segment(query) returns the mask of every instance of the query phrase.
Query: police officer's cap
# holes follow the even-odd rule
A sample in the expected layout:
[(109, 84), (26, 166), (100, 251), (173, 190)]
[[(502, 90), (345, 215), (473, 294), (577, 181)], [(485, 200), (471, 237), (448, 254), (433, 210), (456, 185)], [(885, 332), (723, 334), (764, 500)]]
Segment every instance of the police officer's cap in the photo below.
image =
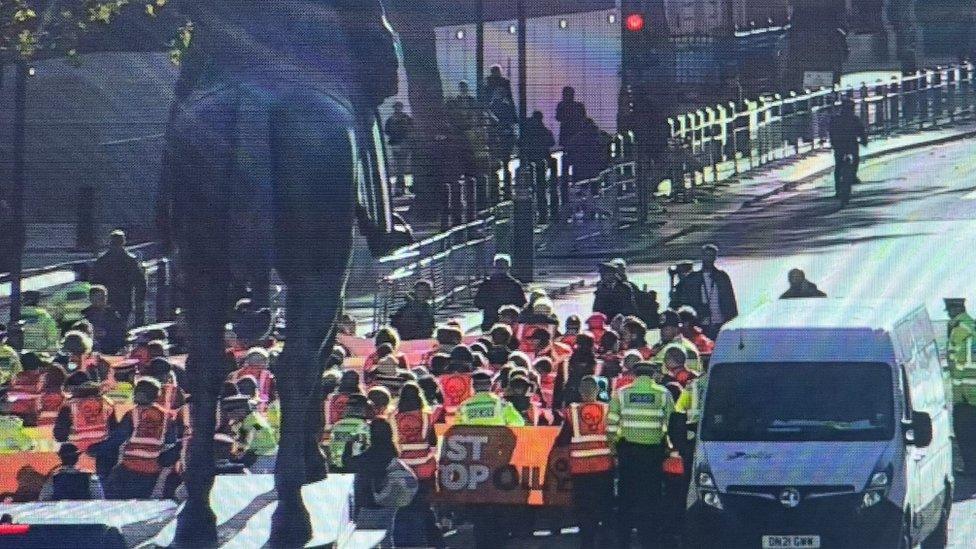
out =
[(221, 407), (224, 412), (243, 411), (251, 412), (251, 402), (247, 395), (238, 394), (225, 397), (221, 400)]
[(134, 385), (134, 392), (146, 391), (154, 395), (153, 398), (155, 399), (161, 389), (161, 385), (159, 381), (151, 377), (140, 377)]
[(681, 321), (679, 313), (673, 310), (669, 309), (664, 311), (661, 315), (660, 322), (661, 327), (678, 327), (681, 325)]
[(966, 300), (965, 298), (945, 298), (944, 301), (946, 309), (957, 308), (965, 308), (965, 304)]
[(63, 461), (67, 459), (77, 458), (81, 453), (79, 449), (75, 444), (68, 442), (60, 445), (57, 452), (60, 459)]
[(642, 361), (633, 366), (633, 370), (636, 375), (653, 375), (658, 369), (654, 364), (649, 362)]
[(42, 353), (32, 351), (23, 354), (20, 359), (21, 365), (24, 370), (36, 370), (50, 364), (50, 357)]

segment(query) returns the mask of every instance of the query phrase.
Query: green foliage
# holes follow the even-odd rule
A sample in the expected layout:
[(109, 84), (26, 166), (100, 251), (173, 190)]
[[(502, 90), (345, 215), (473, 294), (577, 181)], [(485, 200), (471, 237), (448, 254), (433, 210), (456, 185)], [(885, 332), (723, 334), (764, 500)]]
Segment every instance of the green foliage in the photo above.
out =
[[(63, 57), (73, 64), (79, 62), (78, 47), (83, 37), (106, 29), (128, 10), (136, 10), (146, 17), (155, 18), (167, 4), (168, 0), (0, 0), (0, 64), (57, 57)], [(179, 37), (174, 43), (180, 43)]]

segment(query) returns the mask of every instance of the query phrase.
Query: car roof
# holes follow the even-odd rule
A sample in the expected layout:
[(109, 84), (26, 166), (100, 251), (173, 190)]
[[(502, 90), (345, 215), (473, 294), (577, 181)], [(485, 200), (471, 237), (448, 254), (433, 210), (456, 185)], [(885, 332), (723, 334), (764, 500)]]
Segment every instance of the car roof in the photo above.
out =
[(722, 331), (744, 330), (801, 328), (808, 329), (862, 329), (891, 331), (897, 323), (918, 311), (925, 305), (899, 300), (862, 300), (819, 298), (777, 300), (761, 306), (739, 317), (724, 325)]

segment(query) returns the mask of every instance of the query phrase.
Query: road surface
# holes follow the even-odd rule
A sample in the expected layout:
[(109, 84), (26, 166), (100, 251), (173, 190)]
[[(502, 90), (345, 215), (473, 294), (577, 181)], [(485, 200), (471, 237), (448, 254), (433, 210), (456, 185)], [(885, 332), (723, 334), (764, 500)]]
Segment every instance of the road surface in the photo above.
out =
[[(631, 277), (636, 283), (657, 290), (663, 305), (668, 288), (667, 266), (682, 258), (698, 258), (701, 243), (714, 242), (721, 248), (719, 265), (731, 274), (741, 312), (777, 298), (786, 288), (786, 272), (796, 266), (830, 296), (857, 299), (901, 298), (925, 303), (934, 318), (944, 317), (942, 297), (968, 297), (972, 309), (976, 309), (976, 178), (976, 141), (968, 140), (887, 156), (861, 165), (861, 184), (855, 187), (850, 204), (842, 209), (834, 198), (832, 176), (818, 177), (735, 212), (704, 230), (692, 232), (668, 243), (663, 249), (647, 249), (648, 263), (630, 265)], [(976, 541), (976, 479), (959, 477), (951, 520), (951, 548), (971, 548)], [(591, 310), (592, 295), (588, 293), (575, 299), (557, 301), (557, 313), (564, 319), (570, 313), (585, 315)], [(573, 547), (577, 542), (573, 535), (519, 541), (511, 546)], [(460, 531), (451, 545), (467, 546), (468, 532)], [(558, 266), (545, 266), (555, 275), (559, 275)]]

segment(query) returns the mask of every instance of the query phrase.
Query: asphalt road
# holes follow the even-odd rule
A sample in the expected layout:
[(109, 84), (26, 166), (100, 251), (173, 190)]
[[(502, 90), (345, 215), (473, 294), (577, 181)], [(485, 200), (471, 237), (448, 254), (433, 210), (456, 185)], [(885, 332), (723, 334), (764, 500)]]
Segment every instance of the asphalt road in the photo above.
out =
[[(796, 266), (830, 296), (851, 299), (901, 298), (925, 303), (933, 317), (943, 317), (942, 297), (967, 297), (976, 310), (976, 247), (976, 141), (962, 141), (893, 155), (863, 164), (860, 171), (862, 183), (855, 187), (850, 204), (842, 209), (833, 196), (832, 176), (818, 177), (737, 211), (704, 230), (691, 232), (669, 243), (664, 249), (648, 250), (649, 263), (630, 265), (631, 279), (656, 290), (665, 302), (668, 288), (666, 269), (675, 259), (696, 257), (703, 242), (715, 242), (721, 248), (720, 266), (731, 274), (742, 312), (777, 298), (786, 288), (786, 272)], [(958, 478), (950, 526), (950, 547), (961, 549), (976, 546), (976, 478)], [(561, 535), (511, 541), (510, 547), (576, 547), (578, 536)], [(563, 318), (570, 313), (585, 315), (591, 310), (592, 296), (587, 294), (573, 300), (559, 300), (556, 311)], [(449, 539), (453, 547), (472, 547), (470, 533), (463, 529)]]

